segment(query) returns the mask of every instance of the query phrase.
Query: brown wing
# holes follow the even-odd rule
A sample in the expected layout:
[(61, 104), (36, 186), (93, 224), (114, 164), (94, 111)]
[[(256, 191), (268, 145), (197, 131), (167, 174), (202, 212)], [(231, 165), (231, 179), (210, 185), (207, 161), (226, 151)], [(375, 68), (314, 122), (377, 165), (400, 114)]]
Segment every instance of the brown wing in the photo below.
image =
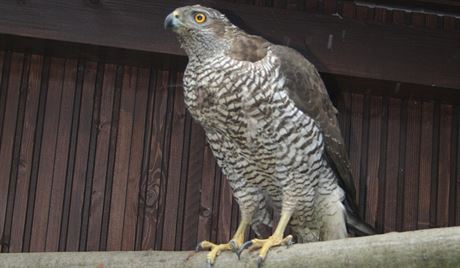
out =
[(286, 87), (289, 95), (299, 109), (309, 116), (315, 119), (323, 133), (325, 140), (326, 155), (331, 166), (334, 168), (340, 179), (340, 185), (346, 192), (351, 200), (355, 200), (356, 193), (351, 172), (351, 166), (347, 155), (345, 146), (337, 119), (337, 111), (330, 99), (324, 84), (315, 67), (297, 51), (285, 46), (274, 45), (271, 48), (274, 53), (281, 61), (281, 69), (286, 79)]

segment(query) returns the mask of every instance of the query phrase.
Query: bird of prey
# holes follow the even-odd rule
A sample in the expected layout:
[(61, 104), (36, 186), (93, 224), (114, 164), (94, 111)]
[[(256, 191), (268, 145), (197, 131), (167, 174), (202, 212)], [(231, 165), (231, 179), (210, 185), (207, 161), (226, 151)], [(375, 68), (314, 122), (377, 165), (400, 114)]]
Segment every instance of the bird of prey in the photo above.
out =
[[(355, 210), (355, 191), (348, 158), (336, 115), (337, 111), (330, 99), (323, 82), (315, 67), (299, 53), (289, 47), (273, 44), (258, 36), (250, 35), (231, 23), (221, 12), (211, 8), (195, 5), (178, 8), (166, 17), (164, 25), (175, 33), (189, 60), (183, 79), (185, 104), (193, 117), (204, 128), (208, 143), (219, 165), (226, 176), (241, 210), (241, 221), (231, 241), (225, 244), (215, 244), (204, 240), (197, 248), (209, 250), (207, 262), (210, 267), (222, 251), (231, 250), (239, 255), (244, 248), (259, 249), (258, 266), (262, 263), (271, 247), (291, 244), (294, 236), (298, 243), (347, 238), (347, 230), (362, 235), (374, 233), (371, 227), (363, 222)], [(274, 232), (267, 239), (254, 239), (244, 243), (246, 230), (250, 225), (257, 235), (263, 235), (263, 231), (273, 226), (273, 213), (280, 213), (279, 221)], [(284, 238), (287, 226), (292, 233)]]

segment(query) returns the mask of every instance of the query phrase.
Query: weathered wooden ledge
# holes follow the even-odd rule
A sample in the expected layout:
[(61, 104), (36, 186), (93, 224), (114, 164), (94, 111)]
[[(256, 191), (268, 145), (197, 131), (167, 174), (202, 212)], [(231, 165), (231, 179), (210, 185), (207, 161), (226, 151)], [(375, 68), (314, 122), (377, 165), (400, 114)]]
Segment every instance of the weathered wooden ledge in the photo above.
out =
[[(272, 267), (313, 267), (317, 268), (326, 267), (428, 267), (460, 267), (460, 227), (451, 227), (400, 233), (391, 233), (369, 237), (353, 238), (341, 240), (294, 245), (290, 248), (277, 248), (271, 251), (268, 258), (263, 267), (267, 268)], [(91, 252), (69, 253), (36, 253), (0, 254), (0, 267), (92, 267), (97, 268), (108, 267), (112, 268), (117, 267), (205, 267), (206, 252), (177, 252), (145, 251), (141, 252)], [(257, 253), (243, 253), (242, 258), (239, 262), (235, 254), (226, 252), (219, 257), (215, 267), (256, 267), (255, 259)]]

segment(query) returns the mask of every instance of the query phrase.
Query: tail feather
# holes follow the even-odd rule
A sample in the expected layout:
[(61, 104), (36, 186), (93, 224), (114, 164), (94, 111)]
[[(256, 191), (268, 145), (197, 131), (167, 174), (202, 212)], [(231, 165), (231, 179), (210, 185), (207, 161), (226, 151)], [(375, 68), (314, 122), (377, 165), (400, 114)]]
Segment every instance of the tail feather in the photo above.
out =
[(365, 236), (377, 234), (373, 227), (366, 223), (358, 217), (354, 215), (347, 213), (346, 217), (346, 221), (348, 230), (352, 233), (357, 236)]
[(360, 216), (358, 212), (357, 206), (355, 204), (353, 200), (350, 200), (350, 196), (347, 195), (343, 202), (346, 209), (346, 221), (347, 229), (353, 234), (357, 236), (365, 236), (377, 234), (376, 230), (370, 225), (365, 222)]

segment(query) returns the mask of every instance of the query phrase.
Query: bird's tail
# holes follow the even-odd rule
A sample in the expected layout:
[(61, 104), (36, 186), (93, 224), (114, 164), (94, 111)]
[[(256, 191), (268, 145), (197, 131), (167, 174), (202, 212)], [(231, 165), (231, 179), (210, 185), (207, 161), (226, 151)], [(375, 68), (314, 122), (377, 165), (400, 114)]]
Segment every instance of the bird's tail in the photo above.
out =
[(377, 234), (377, 233), (374, 228), (365, 222), (359, 215), (357, 211), (357, 208), (353, 201), (349, 200), (349, 196), (344, 200), (344, 204), (346, 209), (346, 223), (348, 231), (356, 236), (365, 236)]
[(373, 227), (366, 223), (360, 218), (354, 215), (347, 213), (346, 218), (346, 222), (348, 230), (352, 233), (357, 236), (365, 236), (377, 234)]

